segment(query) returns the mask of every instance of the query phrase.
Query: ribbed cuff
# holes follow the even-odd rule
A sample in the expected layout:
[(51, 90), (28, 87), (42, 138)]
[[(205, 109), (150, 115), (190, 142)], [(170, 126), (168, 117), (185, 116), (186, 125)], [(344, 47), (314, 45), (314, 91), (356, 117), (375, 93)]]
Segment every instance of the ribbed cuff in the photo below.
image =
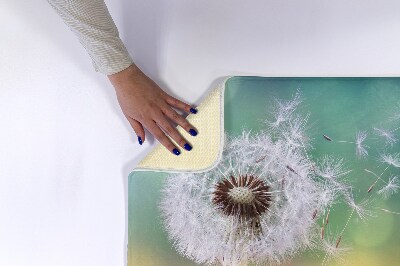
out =
[[(97, 43), (92, 44), (93, 47), (88, 51), (90, 55), (92, 60), (92, 64), (96, 72), (102, 73), (106, 75), (111, 75), (119, 72), (127, 68), (134, 63), (132, 58), (121, 40), (118, 37), (117, 40), (111, 40), (97, 44)], [(90, 51), (96, 51), (96, 55), (91, 56)]]

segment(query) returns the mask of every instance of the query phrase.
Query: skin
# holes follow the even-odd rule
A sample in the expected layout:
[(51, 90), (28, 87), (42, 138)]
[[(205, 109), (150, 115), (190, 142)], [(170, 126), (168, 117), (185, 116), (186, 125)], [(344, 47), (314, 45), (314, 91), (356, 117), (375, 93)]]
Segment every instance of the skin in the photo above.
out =
[(190, 114), (190, 108), (195, 108), (188, 104), (177, 99), (169, 95), (165, 92), (152, 80), (148, 77), (134, 64), (120, 72), (107, 76), (114, 87), (116, 92), (117, 98), (123, 113), (131, 125), (137, 136), (141, 136), (143, 143), (145, 140), (145, 128), (166, 148), (172, 153), (175, 147), (179, 150), (167, 136), (167, 133), (182, 149), (186, 143), (190, 144), (178, 131), (170, 122), (173, 121), (188, 132), (191, 129), (197, 130), (183, 117), (173, 109), (173, 107), (184, 111)]

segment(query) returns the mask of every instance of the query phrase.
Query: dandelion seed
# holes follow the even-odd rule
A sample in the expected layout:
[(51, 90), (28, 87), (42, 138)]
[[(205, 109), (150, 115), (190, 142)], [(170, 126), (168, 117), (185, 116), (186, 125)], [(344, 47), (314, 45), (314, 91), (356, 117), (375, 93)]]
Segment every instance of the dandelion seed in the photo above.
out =
[(297, 90), (294, 96), (291, 100), (281, 100), (277, 99), (278, 105), (279, 105), (281, 110), (289, 111), (294, 112), (295, 110), (299, 105), (302, 101), (302, 94), (299, 88)]
[(282, 177), (281, 186), (281, 190), (283, 190), (285, 185), (285, 176)]
[(374, 186), (374, 184), (372, 185), (368, 188), (367, 193), (370, 193), (372, 190)]
[(375, 131), (377, 135), (385, 139), (385, 143), (388, 145), (392, 146), (398, 141), (394, 133), (397, 130), (391, 131), (380, 128), (374, 128)]
[(388, 164), (397, 168), (400, 168), (400, 153), (395, 153), (397, 154), (381, 154), (380, 158), (380, 162)]
[(377, 178), (368, 189), (367, 192), (370, 193), (378, 181), (380, 180), (384, 182), (385, 182), (381, 177), (386, 171), (387, 170), (389, 166), (385, 168), (383, 172), (382, 172), (380, 176), (379, 176), (373, 172), (367, 169), (364, 169), (364, 171), (365, 171), (372, 174), (376, 177), (377, 177)]
[(306, 148), (310, 147), (309, 138), (305, 132), (309, 129), (308, 125), (308, 121), (310, 114), (308, 114), (304, 116), (295, 115), (290, 119), (288, 121), (283, 127), (282, 125), (282, 130), (280, 130), (280, 134), (281, 134), (283, 139), (288, 142), (288, 144), (294, 147), (301, 148)]
[(340, 246), (339, 245), (341, 242), (343, 234), (347, 227), (353, 215), (354, 211), (356, 211), (356, 207), (355, 209), (354, 207), (346, 222), (337, 240), (336, 241), (335, 247), (336, 249)]
[(324, 155), (321, 160), (318, 160), (318, 165), (316, 170), (316, 174), (324, 179), (324, 182), (327, 182), (330, 186), (330, 190), (343, 191), (349, 189), (349, 185), (346, 184), (345, 176), (353, 170), (348, 170), (345, 166), (342, 158), (337, 158), (331, 155)]
[(350, 173), (353, 170), (347, 170), (344, 165), (344, 161), (343, 158), (337, 158), (333, 156), (329, 155), (324, 155), (321, 160), (318, 161), (318, 165), (317, 174), (324, 178), (332, 180), (333, 179), (337, 179), (346, 175)]
[(271, 113), (273, 113), (274, 119), (273, 123), (267, 120), (266, 121), (267, 126), (273, 129), (275, 129), (279, 127), (282, 123), (288, 121), (291, 117), (293, 113), (298, 106), (301, 102), (302, 101), (302, 97), (300, 91), (297, 91), (293, 99), (289, 100), (285, 100), (275, 99), (275, 101), (272, 107)]
[(318, 212), (318, 210), (316, 210), (313, 212), (312, 219), (315, 219)]
[(396, 112), (392, 114), (392, 115), (389, 120), (390, 121), (395, 121), (400, 120), (400, 101), (397, 105)]
[[(344, 255), (346, 255), (350, 250), (350, 248), (346, 247), (339, 247), (339, 245), (341, 241), (341, 236), (337, 237), (335, 235), (331, 234), (322, 240), (322, 244), (323, 250), (326, 253), (322, 262), (322, 265), (326, 265), (335, 260), (343, 262), (344, 260)], [(340, 242), (338, 243), (339, 238)]]
[(342, 237), (342, 236), (341, 234), (336, 242), (335, 248), (339, 248), (338, 247), (341, 241)]
[(368, 152), (367, 149), (369, 147), (362, 143), (366, 140), (367, 134), (365, 131), (359, 131), (358, 133), (357, 131), (355, 143), (356, 145), (356, 156), (359, 158), (365, 158), (368, 154)]
[(397, 193), (400, 188), (399, 179), (397, 176), (392, 176), (394, 177), (389, 177), (389, 180), (385, 186), (380, 189), (377, 193), (381, 195), (383, 195), (384, 198), (387, 199), (392, 195), (396, 193)]
[[(365, 199), (359, 203), (355, 203), (354, 198), (348, 195), (345, 196), (347, 204), (352, 208), (352, 215), (351, 213), (350, 217), (352, 216), (354, 211), (355, 211), (360, 219), (365, 222), (367, 217), (369, 216), (373, 216), (373, 212), (371, 210), (367, 209), (368, 205), (370, 205), (371, 201), (369, 198)], [(349, 221), (350, 220), (348, 220), (345, 227), (346, 228)]]
[(356, 146), (356, 154), (357, 158), (361, 159), (366, 157), (368, 154), (367, 148), (369, 148), (368, 146), (363, 143), (366, 139), (367, 137), (367, 133), (364, 131), (359, 131), (356, 133), (356, 137), (354, 142), (350, 141), (340, 140), (334, 142), (340, 143), (344, 143), (355, 144)]
[(323, 137), (328, 141), (332, 141), (332, 139), (328, 136), (324, 134)]
[(291, 166), (287, 165), (286, 164), (286, 168), (292, 172), (298, 175), (298, 174)]
[(259, 163), (260, 162), (266, 158), (266, 155), (263, 156), (255, 161), (255, 163)]

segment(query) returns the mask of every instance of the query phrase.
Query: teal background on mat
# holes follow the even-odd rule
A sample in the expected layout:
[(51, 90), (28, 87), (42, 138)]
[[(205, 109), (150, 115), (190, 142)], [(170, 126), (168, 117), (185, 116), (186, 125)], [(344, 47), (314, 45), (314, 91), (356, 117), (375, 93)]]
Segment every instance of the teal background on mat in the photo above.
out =
[[(253, 77), (233, 77), (227, 80), (224, 97), (224, 123), (225, 131), (232, 135), (239, 135), (243, 127), (250, 129), (255, 132), (265, 128), (264, 119), (271, 116), (267, 111), (273, 97), (281, 99), (290, 99), (299, 88), (305, 98), (298, 109), (301, 114), (310, 113), (308, 134), (312, 138), (313, 150), (309, 153), (315, 160), (325, 154), (332, 154), (344, 158), (348, 168), (353, 170), (348, 177), (354, 187), (356, 202), (367, 197), (367, 189), (376, 180), (362, 169), (367, 168), (378, 173), (382, 172), (383, 165), (377, 161), (380, 152), (386, 151), (392, 153), (400, 151), (400, 142), (392, 146), (385, 146), (383, 140), (374, 134), (373, 127), (380, 127), (394, 129), (400, 126), (400, 119), (396, 121), (389, 121), (390, 116), (398, 110), (400, 99), (400, 78), (275, 78)], [(176, 265), (196, 265), (176, 253), (161, 225), (157, 206), (160, 196), (159, 192), (162, 186), (162, 181), (168, 173), (140, 171), (131, 173), (128, 182), (128, 232), (128, 262), (159, 266)], [(379, 211), (380, 207), (400, 212), (400, 194), (395, 194), (388, 201), (376, 194), (377, 188), (373, 195), (376, 217), (371, 217), (365, 224), (354, 215), (344, 234), (342, 243), (352, 248), (345, 257), (346, 265), (400, 265), (400, 216)], [(354, 141), (357, 130), (365, 130), (369, 133), (366, 142), (369, 147), (367, 159), (360, 160), (355, 157), (355, 144), (327, 142), (321, 135), (325, 134), (336, 140)], [(338, 204), (332, 209), (328, 229), (337, 232), (341, 231), (351, 211), (348, 207)], [(323, 254), (316, 252), (307, 252), (298, 256), (292, 261), (292, 265), (321, 265)], [(383, 175), (383, 180), (390, 174), (400, 176), (400, 168), (392, 168)], [(400, 139), (400, 129), (395, 134)], [(338, 265), (344, 263), (339, 261)]]

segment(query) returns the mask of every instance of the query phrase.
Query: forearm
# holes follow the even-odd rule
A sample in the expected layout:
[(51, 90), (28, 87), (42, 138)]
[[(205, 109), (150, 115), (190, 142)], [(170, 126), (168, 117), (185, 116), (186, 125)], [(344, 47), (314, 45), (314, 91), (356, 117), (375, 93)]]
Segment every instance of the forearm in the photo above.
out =
[(108, 75), (111, 75), (122, 71), (134, 63), (122, 40), (120, 39), (118, 30), (109, 12), (104, 0), (47, 0), (50, 4), (60, 16), (64, 22), (76, 36), (91, 58), (95, 71)]

